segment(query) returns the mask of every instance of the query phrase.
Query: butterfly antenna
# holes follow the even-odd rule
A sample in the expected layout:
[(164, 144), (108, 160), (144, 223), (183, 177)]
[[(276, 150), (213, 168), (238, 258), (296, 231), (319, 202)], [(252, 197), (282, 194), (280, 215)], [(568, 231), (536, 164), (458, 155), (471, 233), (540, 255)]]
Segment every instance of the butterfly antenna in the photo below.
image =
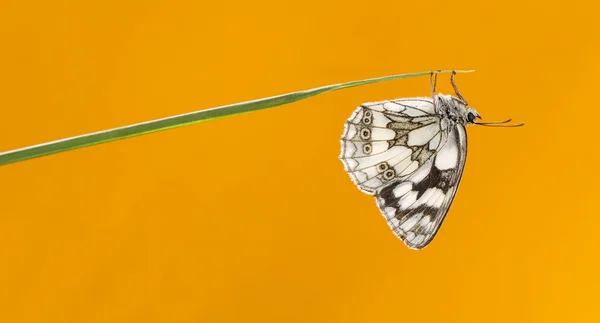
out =
[(485, 122), (478, 122), (478, 124), (483, 125), (489, 125), (500, 124), (504, 124), (509, 122), (513, 119), (508, 119), (501, 121)]
[(524, 126), (524, 123), (515, 124), (509, 125), (505, 124), (511, 121), (511, 119), (509, 119), (505, 120), (496, 122), (476, 122), (472, 124), (483, 126), (492, 127), (501, 127), (508, 128), (519, 127)]

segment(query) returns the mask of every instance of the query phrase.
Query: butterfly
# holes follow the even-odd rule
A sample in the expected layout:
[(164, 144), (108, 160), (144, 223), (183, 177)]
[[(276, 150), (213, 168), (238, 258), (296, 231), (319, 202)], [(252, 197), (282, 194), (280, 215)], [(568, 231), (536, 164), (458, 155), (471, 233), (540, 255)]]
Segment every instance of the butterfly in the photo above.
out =
[(377, 206), (395, 235), (411, 249), (419, 250), (427, 246), (435, 237), (443, 222), (456, 194), (464, 170), (467, 152), (467, 138), (465, 126), (473, 124), (483, 126), (518, 127), (524, 124), (507, 125), (510, 119), (497, 122), (477, 122), (481, 117), (475, 109), (471, 108), (458, 90), (454, 79), (456, 72), (451, 73), (451, 82), (456, 96), (435, 93), (438, 73), (432, 72), (430, 76), (431, 97), (415, 97), (364, 103), (357, 108), (346, 122), (341, 140), (341, 152), (339, 158), (354, 184), (363, 192), (375, 197)]

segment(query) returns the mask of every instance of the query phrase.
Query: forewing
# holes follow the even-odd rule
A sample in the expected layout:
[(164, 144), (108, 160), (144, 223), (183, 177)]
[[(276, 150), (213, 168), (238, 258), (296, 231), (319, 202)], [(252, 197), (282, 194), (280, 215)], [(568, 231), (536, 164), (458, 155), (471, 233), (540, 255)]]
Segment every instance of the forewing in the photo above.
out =
[(440, 122), (440, 118), (434, 112), (434, 108), (430, 98), (412, 98), (366, 103), (357, 108), (346, 122), (344, 132), (341, 139), (341, 153), (339, 157), (353, 182), (365, 193), (372, 194), (377, 190), (397, 180), (405, 179), (410, 176), (432, 159), (435, 153), (445, 140), (447, 133)]
[(404, 180), (398, 180), (377, 190), (375, 194), (378, 207), (386, 219), (393, 232), (411, 249), (422, 249), (430, 243), (437, 233), (452, 203), (462, 176), (466, 158), (467, 148), (466, 132), (463, 125), (458, 124), (449, 129), (447, 140), (439, 148), (433, 159), (425, 163), (423, 167)]

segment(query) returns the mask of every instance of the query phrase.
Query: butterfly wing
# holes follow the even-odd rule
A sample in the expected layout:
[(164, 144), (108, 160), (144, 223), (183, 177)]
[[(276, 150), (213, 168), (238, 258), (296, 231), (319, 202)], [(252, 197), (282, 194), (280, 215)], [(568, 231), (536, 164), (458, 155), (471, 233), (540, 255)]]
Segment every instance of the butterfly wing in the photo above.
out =
[(375, 195), (378, 206), (394, 233), (409, 247), (415, 249), (422, 249), (434, 238), (451, 204), (462, 175), (466, 156), (466, 133), (463, 125), (450, 125), (448, 121), (435, 114), (431, 98), (414, 98), (366, 103), (356, 109), (346, 123), (341, 142), (342, 148), (340, 156), (346, 170), (359, 189), (368, 194)]
[(465, 126), (456, 123), (452, 128), (444, 145), (439, 149), (432, 162), (424, 176), (418, 176), (418, 172), (403, 181), (397, 181), (378, 190), (375, 195), (378, 207), (386, 219), (388, 224), (394, 233), (411, 249), (421, 249), (427, 246), (433, 239), (437, 233), (452, 203), (462, 176), (466, 158), (467, 146)]
[(416, 98), (366, 103), (357, 108), (346, 122), (344, 133), (341, 139), (341, 153), (339, 157), (353, 182), (365, 193), (373, 195), (379, 189), (399, 179), (405, 179), (433, 158), (435, 153), (445, 140), (446, 134), (441, 128), (440, 119), (434, 112), (431, 100), (423, 98)]

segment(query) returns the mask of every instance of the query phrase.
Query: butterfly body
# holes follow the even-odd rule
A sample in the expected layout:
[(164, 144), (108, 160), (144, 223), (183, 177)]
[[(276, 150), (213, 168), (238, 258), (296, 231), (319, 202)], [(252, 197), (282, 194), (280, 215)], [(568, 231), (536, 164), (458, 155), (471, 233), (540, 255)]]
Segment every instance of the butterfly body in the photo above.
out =
[(430, 243), (437, 233), (453, 200), (462, 176), (466, 158), (467, 144), (465, 126), (474, 123), (479, 114), (467, 105), (464, 100), (448, 95), (438, 94), (431, 97), (408, 98), (365, 103), (358, 107), (346, 122), (342, 137), (340, 158), (347, 173), (360, 190), (375, 197), (377, 205), (395, 235), (399, 238), (411, 249), (422, 249)]

